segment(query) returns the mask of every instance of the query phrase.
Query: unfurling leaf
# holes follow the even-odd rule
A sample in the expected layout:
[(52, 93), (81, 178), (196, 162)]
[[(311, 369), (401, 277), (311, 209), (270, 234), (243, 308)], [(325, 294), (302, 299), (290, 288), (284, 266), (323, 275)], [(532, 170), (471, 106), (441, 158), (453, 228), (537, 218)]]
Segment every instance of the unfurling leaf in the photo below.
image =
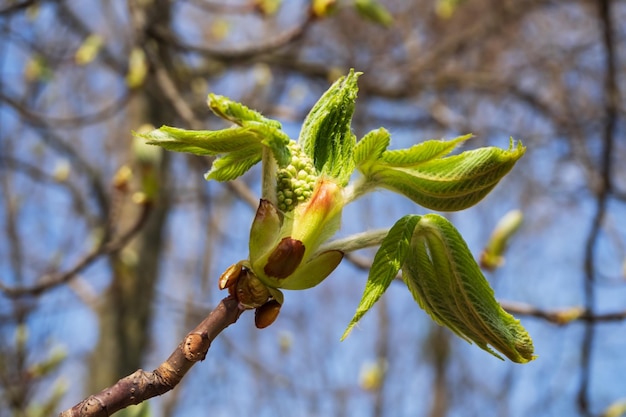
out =
[(494, 297), (493, 291), (484, 277), (462, 237), (450, 222), (437, 214), (427, 214), (420, 219), (411, 243), (410, 252), (403, 265), (403, 278), (417, 302), (436, 322), (450, 329), (463, 339), (475, 343), (480, 347), (500, 358), (489, 346), (494, 348), (514, 362), (525, 363), (534, 359), (532, 340), (519, 321), (503, 310)]
[(224, 96), (213, 94), (208, 95), (207, 103), (208, 107), (218, 116), (241, 126), (244, 126), (248, 122), (258, 122), (280, 129), (282, 128), (280, 122), (266, 118), (260, 113), (247, 107)]
[(360, 74), (351, 70), (347, 76), (339, 78), (316, 103), (309, 113), (303, 124), (299, 139), (299, 143), (305, 153), (311, 158), (317, 171), (336, 180), (342, 186), (347, 184), (354, 169), (353, 155), (356, 139), (352, 133), (350, 126), (358, 89), (357, 80)]
[(420, 216), (414, 215), (407, 215), (398, 220), (390, 230), (382, 242), (380, 247), (375, 256), (369, 274), (364, 292), (356, 312), (350, 323), (342, 336), (342, 340), (346, 338), (352, 329), (363, 316), (378, 300), (387, 289), (401, 268), (404, 261), (408, 254), (410, 242), (416, 226), (420, 220)]
[(389, 145), (391, 139), (390, 134), (385, 128), (379, 128), (379, 129), (371, 131), (364, 136), (356, 145), (354, 152), (354, 162), (356, 167), (359, 167), (363, 164), (373, 161), (378, 161)]
[[(198, 155), (216, 155), (243, 150), (252, 146), (260, 144), (260, 139), (250, 129), (242, 127), (236, 127), (214, 131), (199, 131), (182, 129), (166, 126), (159, 128), (146, 133), (136, 133), (135, 135), (146, 140), (148, 144), (157, 145), (167, 150), (181, 152), (186, 152)], [(261, 149), (258, 145), (259, 157)]]
[[(432, 158), (419, 163), (419, 146), (409, 149), (406, 154), (398, 153), (397, 156), (382, 155), (383, 162), (370, 165), (364, 173), (373, 186), (386, 188), (404, 195), (426, 208), (441, 211), (453, 211), (465, 209), (475, 204), (485, 197), (512, 168), (519, 158), (523, 156), (525, 150), (520, 141), (514, 148), (512, 139), (508, 150), (492, 147), (482, 148), (443, 158), (436, 157), (436, 152), (430, 154), (433, 142), (425, 142), (429, 145), (423, 148)], [(446, 149), (445, 142), (441, 142), (441, 152), (446, 153), (450, 150)], [(463, 137), (452, 141), (453, 145), (467, 137)]]
[(395, 150), (387, 151), (382, 154), (381, 163), (398, 168), (410, 168), (417, 167), (421, 164), (437, 158), (443, 158), (455, 149), (459, 145), (472, 137), (471, 133), (448, 141), (440, 140), (428, 140), (413, 146), (407, 149)]
[(209, 94), (207, 103), (209, 107), (217, 116), (230, 121), (245, 128), (256, 136), (261, 143), (269, 148), (280, 167), (284, 167), (289, 163), (291, 156), (288, 146), (290, 139), (286, 133), (282, 131), (282, 127), (280, 122), (266, 118), (256, 111), (252, 110), (240, 103), (233, 101), (226, 97), (213, 94)]
[(218, 158), (214, 161), (210, 170), (205, 175), (205, 180), (229, 181), (237, 178), (245, 173), (261, 160), (261, 155), (262, 149), (261, 145), (253, 145), (240, 150), (232, 152)]

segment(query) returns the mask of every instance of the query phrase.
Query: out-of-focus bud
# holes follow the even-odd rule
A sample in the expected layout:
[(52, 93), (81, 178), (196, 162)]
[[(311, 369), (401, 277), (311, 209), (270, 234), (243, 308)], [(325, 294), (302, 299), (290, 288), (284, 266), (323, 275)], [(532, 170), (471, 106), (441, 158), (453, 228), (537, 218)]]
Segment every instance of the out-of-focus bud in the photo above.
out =
[(312, 12), (315, 17), (319, 18), (323, 18), (328, 16), (335, 12), (337, 7), (337, 0), (313, 0), (311, 7)]
[(97, 56), (104, 42), (102, 36), (95, 34), (91, 34), (86, 38), (77, 50), (75, 54), (75, 63), (80, 66), (83, 66), (92, 62)]
[(523, 220), (523, 213), (519, 210), (513, 210), (505, 214), (497, 224), (491, 235), (489, 241), (480, 256), (479, 264), (484, 270), (492, 271), (503, 265), (505, 261), (504, 254), (508, 246), (510, 240), (520, 227)]
[(563, 310), (554, 313), (553, 317), (557, 324), (564, 325), (569, 323), (578, 319), (586, 313), (586, 309), (582, 307), (574, 307)]
[(379, 359), (378, 361), (374, 362), (365, 363), (362, 365), (359, 377), (359, 384), (362, 389), (368, 391), (376, 391), (381, 387), (387, 368), (387, 361), (383, 359)]
[(364, 18), (385, 27), (390, 27), (393, 23), (393, 18), (386, 8), (379, 2), (375, 0), (355, 0), (355, 6), (358, 13)]
[(123, 165), (118, 169), (113, 178), (113, 187), (118, 190), (124, 192), (128, 191), (129, 187), (133, 174), (131, 168), (127, 165)]

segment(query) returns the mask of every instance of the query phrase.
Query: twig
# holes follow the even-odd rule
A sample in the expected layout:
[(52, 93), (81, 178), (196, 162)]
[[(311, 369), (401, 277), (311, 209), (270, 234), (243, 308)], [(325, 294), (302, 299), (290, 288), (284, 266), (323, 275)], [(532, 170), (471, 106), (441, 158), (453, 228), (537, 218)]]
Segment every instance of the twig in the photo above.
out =
[(292, 28), (271, 38), (264, 38), (262, 43), (258, 44), (248, 45), (246, 47), (234, 49), (233, 48), (225, 49), (216, 48), (206, 45), (195, 45), (184, 43), (170, 33), (159, 31), (152, 31), (151, 36), (158, 41), (171, 46), (179, 50), (198, 53), (214, 59), (218, 59), (224, 63), (243, 61), (258, 56), (271, 53), (302, 38), (312, 24), (315, 20), (313, 14), (309, 12), (302, 21)]
[[(605, 54), (604, 107), (605, 118), (602, 135), (603, 148), (600, 165), (600, 183), (596, 198), (596, 206), (591, 228), (586, 241), (584, 268), (585, 273), (584, 292), (586, 310), (593, 314), (596, 293), (595, 289), (596, 265), (595, 261), (597, 246), (606, 212), (612, 186), (611, 185), (612, 159), (617, 123), (618, 97), (619, 92), (616, 75), (616, 61), (610, 0), (603, 0), (598, 2), (599, 22)], [(578, 393), (578, 406), (583, 416), (591, 416), (590, 403), (590, 387), (592, 350), (595, 337), (595, 328), (592, 323), (586, 323), (581, 348), (581, 375)]]
[(549, 322), (560, 325), (570, 324), (576, 321), (581, 321), (592, 325), (599, 322), (610, 322), (626, 320), (626, 310), (594, 315), (593, 311), (580, 307), (567, 307), (556, 310), (543, 310), (528, 304), (517, 302), (502, 301), (500, 304), (505, 310), (517, 316), (528, 316), (542, 319)]
[(59, 417), (108, 417), (118, 411), (131, 405), (138, 404), (148, 399), (165, 393), (173, 389), (182, 379), (187, 372), (196, 362), (204, 360), (206, 356), (212, 341), (227, 327), (237, 321), (243, 310), (238, 307), (238, 301), (230, 296), (221, 301), (218, 305), (197, 327), (187, 334), (168, 359), (152, 372), (147, 372), (140, 369), (97, 394), (88, 397), (71, 408), (61, 413)]
[(102, 256), (113, 253), (121, 249), (140, 231), (147, 220), (152, 206), (149, 202), (142, 204), (142, 210), (132, 227), (115, 240), (104, 241), (94, 249), (82, 257), (76, 264), (66, 271), (46, 277), (37, 284), (26, 287), (11, 287), (0, 282), (0, 291), (9, 297), (36, 296), (54, 287), (58, 286), (67, 282)]

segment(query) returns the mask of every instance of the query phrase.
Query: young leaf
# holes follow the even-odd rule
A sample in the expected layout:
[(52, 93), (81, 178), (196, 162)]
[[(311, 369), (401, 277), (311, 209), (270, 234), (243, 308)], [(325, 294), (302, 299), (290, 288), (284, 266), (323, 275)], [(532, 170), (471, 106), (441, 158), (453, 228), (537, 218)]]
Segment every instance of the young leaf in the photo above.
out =
[(379, 160), (389, 145), (391, 139), (390, 134), (385, 128), (380, 128), (369, 132), (359, 141), (357, 143), (354, 150), (354, 160), (355, 166), (359, 167), (362, 164), (368, 161), (375, 161)]
[(519, 158), (523, 156), (525, 149), (519, 141), (515, 148), (512, 143), (508, 150), (492, 147), (488, 147), (462, 153), (451, 157), (432, 159), (410, 168), (398, 168), (381, 164), (373, 164), (368, 173), (369, 181), (377, 186), (385, 188), (403, 194), (418, 204), (431, 209), (441, 211), (451, 211), (462, 210), (475, 204), (485, 197), (512, 168)]
[(291, 153), (288, 146), (290, 142), (293, 142), (286, 133), (270, 124), (255, 122), (246, 122), (245, 126), (257, 135), (261, 139), (261, 143), (270, 149), (279, 167), (283, 168), (289, 164), (291, 160)]
[(503, 359), (488, 346), (493, 347), (514, 362), (525, 363), (534, 359), (532, 340), (526, 331), (516, 319), (502, 309), (495, 299), (493, 291), (484, 277), (462, 237), (450, 222), (437, 214), (428, 214), (421, 218), (415, 230), (409, 253), (402, 267), (404, 280), (417, 302), (438, 324), (448, 327), (463, 339), (474, 342), (483, 349)]
[(387, 151), (382, 154), (382, 162), (393, 167), (414, 167), (424, 162), (437, 158), (441, 158), (447, 155), (459, 145), (472, 137), (471, 133), (448, 141), (438, 140), (429, 140), (413, 146), (407, 149)]
[(363, 316), (378, 300), (386, 290), (397, 274), (408, 255), (410, 242), (416, 226), (420, 220), (420, 216), (416, 215), (406, 215), (396, 222), (382, 242), (380, 247), (375, 256), (369, 274), (364, 292), (356, 312), (350, 323), (342, 336), (341, 340), (345, 339), (352, 329)]
[(229, 181), (237, 178), (245, 173), (253, 166), (261, 160), (262, 148), (261, 144), (256, 144), (237, 151), (231, 152), (215, 160), (210, 170), (205, 175), (205, 180)]
[(209, 94), (208, 96), (207, 103), (210, 109), (218, 116), (241, 126), (245, 125), (247, 121), (257, 122), (271, 126), (277, 129), (281, 129), (282, 127), (278, 121), (266, 118), (256, 111), (250, 109), (244, 105), (221, 95)]
[(357, 79), (360, 74), (351, 70), (347, 76), (339, 78), (318, 101), (311, 110), (304, 122), (300, 135), (299, 142), (303, 150), (313, 161), (317, 171), (334, 179), (341, 185), (346, 185), (354, 169), (353, 153), (356, 142), (355, 136), (351, 133), (350, 126), (358, 89), (357, 84)]
[(259, 143), (260, 141), (258, 137), (254, 132), (247, 128), (237, 127), (215, 131), (204, 130), (200, 131), (182, 129), (166, 126), (159, 128), (146, 133), (135, 133), (136, 136), (146, 139), (148, 144), (157, 145), (165, 149), (172, 151), (193, 153), (199, 155), (216, 155), (229, 152), (238, 151)]

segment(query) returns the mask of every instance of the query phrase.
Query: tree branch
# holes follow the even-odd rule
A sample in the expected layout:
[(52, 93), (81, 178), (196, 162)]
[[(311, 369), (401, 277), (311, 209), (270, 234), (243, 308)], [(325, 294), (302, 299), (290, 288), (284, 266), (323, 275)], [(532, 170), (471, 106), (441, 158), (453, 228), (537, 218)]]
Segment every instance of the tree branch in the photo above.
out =
[(197, 327), (187, 334), (168, 359), (152, 372), (147, 372), (140, 369), (97, 394), (91, 395), (71, 408), (61, 413), (59, 417), (107, 417), (120, 410), (129, 406), (138, 404), (148, 399), (165, 393), (173, 389), (182, 379), (187, 372), (196, 362), (204, 360), (212, 342), (226, 327), (236, 322), (243, 311), (238, 306), (238, 301), (234, 298), (229, 296), (221, 301), (218, 305)]
[(151, 211), (152, 204), (147, 202), (142, 204), (142, 210), (134, 224), (129, 229), (116, 239), (111, 240), (105, 239), (94, 249), (83, 256), (74, 266), (63, 272), (42, 277), (39, 283), (31, 286), (17, 287), (8, 286), (0, 281), (0, 291), (10, 298), (25, 296), (36, 296), (52, 288), (68, 282), (80, 272), (92, 264), (102, 256), (108, 254), (113, 253), (123, 248), (142, 228), (146, 222)]
[[(605, 55), (604, 104), (604, 111), (605, 115), (602, 136), (603, 147), (600, 164), (600, 182), (596, 197), (596, 206), (590, 230), (586, 241), (584, 265), (585, 277), (584, 285), (585, 305), (586, 310), (592, 314), (596, 304), (595, 282), (596, 278), (596, 257), (597, 249), (612, 187), (611, 181), (612, 159), (617, 123), (618, 96), (619, 92), (616, 75), (616, 63), (610, 0), (603, 0), (598, 3), (599, 23)], [(593, 347), (596, 334), (593, 323), (587, 323), (584, 329), (584, 333), (581, 345), (581, 375), (578, 393), (578, 406), (583, 416), (592, 416), (592, 411), (590, 406), (591, 374)]]
[(544, 310), (528, 304), (517, 302), (502, 301), (500, 304), (508, 312), (517, 316), (528, 316), (538, 318), (559, 325), (565, 325), (577, 321), (581, 321), (592, 325), (599, 322), (610, 322), (626, 320), (626, 310), (600, 314), (595, 314), (594, 312), (583, 307), (566, 307), (561, 309), (549, 310)]

